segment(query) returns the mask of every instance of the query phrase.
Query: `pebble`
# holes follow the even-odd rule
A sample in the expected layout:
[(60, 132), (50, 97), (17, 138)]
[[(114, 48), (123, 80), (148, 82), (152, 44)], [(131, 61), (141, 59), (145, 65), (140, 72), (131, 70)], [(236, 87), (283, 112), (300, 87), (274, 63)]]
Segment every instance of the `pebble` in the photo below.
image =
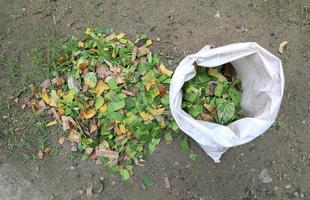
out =
[(285, 189), (290, 189), (291, 187), (291, 185), (289, 184), (285, 186)]
[(295, 198), (298, 198), (296, 199), (300, 200), (304, 199), (304, 194), (300, 191), (295, 191), (293, 194)]
[(69, 170), (75, 170), (75, 167), (73, 166), (68, 167), (71, 169)]
[(221, 16), (218, 10), (217, 13), (213, 16), (216, 18), (220, 18)]
[(270, 175), (269, 174), (267, 169), (263, 169), (259, 175), (258, 177), (261, 182), (264, 183), (268, 183), (272, 182), (272, 179)]

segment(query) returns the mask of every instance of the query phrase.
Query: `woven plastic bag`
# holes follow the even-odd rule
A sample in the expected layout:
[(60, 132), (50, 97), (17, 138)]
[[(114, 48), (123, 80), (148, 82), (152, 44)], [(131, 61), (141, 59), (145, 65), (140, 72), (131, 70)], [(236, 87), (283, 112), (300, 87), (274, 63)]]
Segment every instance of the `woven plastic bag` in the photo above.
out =
[[(215, 162), (219, 162), (222, 154), (229, 148), (249, 142), (265, 132), (274, 122), (278, 113), (282, 99), (284, 90), (284, 76), (281, 61), (275, 56), (260, 46), (256, 43), (238, 43), (216, 48), (212, 48), (208, 45), (195, 54), (189, 55), (183, 59), (175, 70), (170, 86), (169, 97), (171, 113), (180, 129), (197, 142), (203, 149)], [(245, 117), (231, 123), (226, 126), (201, 120), (197, 120), (193, 118), (181, 108), (182, 100), (182, 87), (185, 82), (193, 78), (197, 74), (193, 65), (194, 61), (200, 66), (209, 68), (219, 66), (226, 63), (231, 62), (235, 69), (238, 77), (242, 83), (241, 109), (245, 112)]]

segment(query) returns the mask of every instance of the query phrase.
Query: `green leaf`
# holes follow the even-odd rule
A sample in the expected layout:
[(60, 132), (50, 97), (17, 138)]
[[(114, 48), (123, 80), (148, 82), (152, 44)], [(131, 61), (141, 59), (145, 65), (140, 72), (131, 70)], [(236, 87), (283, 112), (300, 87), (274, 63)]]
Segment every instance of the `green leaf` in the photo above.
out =
[(114, 90), (118, 89), (117, 83), (115, 79), (113, 79), (115, 78), (111, 79), (108, 81), (108, 85), (111, 90)]
[(186, 93), (185, 97), (185, 101), (186, 100), (192, 103), (195, 102), (196, 98), (197, 100), (198, 94), (199, 93), (189, 92), (191, 93)]
[(216, 86), (216, 88), (214, 94), (215, 96), (220, 97), (221, 97), (223, 92), (224, 86), (224, 84), (220, 83), (219, 82)]
[(184, 151), (188, 151), (189, 149), (188, 138), (187, 137), (183, 137), (181, 138), (179, 143), (182, 150)]
[(164, 137), (166, 141), (170, 142), (173, 141), (173, 137), (172, 137), (171, 133), (165, 133)]
[(197, 154), (190, 154), (189, 157), (190, 159), (195, 161), (197, 158)]
[(70, 90), (67, 95), (63, 96), (63, 99), (66, 104), (71, 104), (74, 98), (75, 92), (74, 90)]
[(160, 138), (158, 139), (153, 138), (150, 143), (149, 146), (149, 150), (150, 154), (154, 152), (156, 148), (156, 147), (160, 142)]
[(241, 92), (240, 92), (234, 87), (229, 87), (228, 92), (229, 95), (235, 107), (238, 107), (240, 105), (241, 97)]
[(124, 100), (117, 102), (109, 102), (108, 110), (113, 111), (114, 111), (124, 108), (126, 104)]
[(120, 172), (121, 175), (123, 180), (125, 180), (125, 181), (129, 179), (130, 177), (129, 171), (126, 169), (121, 169)]
[(85, 80), (85, 84), (91, 88), (94, 88), (96, 86), (97, 82), (97, 78), (95, 73), (94, 72), (91, 72), (87, 73), (84, 79)]
[(215, 104), (216, 102), (216, 108), (218, 115), (218, 119), (219, 123), (224, 124), (231, 120), (233, 118), (235, 111), (235, 107), (233, 103), (229, 101), (222, 99), (216, 99)]
[(196, 117), (202, 113), (203, 111), (203, 106), (201, 105), (196, 105), (192, 106), (193, 107), (189, 110), (189, 114), (194, 117)]
[(154, 185), (154, 183), (148, 176), (144, 175), (142, 177), (143, 184), (147, 187), (153, 187)]
[(104, 104), (104, 100), (102, 96), (100, 96), (96, 98), (95, 105), (95, 109), (97, 109), (97, 110)]

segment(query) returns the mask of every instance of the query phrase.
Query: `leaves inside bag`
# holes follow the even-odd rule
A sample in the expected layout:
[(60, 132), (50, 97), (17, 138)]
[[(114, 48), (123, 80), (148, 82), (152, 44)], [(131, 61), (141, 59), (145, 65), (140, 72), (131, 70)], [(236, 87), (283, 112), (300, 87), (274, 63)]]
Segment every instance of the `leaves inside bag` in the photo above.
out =
[(236, 76), (235, 70), (232, 64), (228, 63), (218, 67), (210, 68), (198, 66), (195, 62), (195, 66), (197, 74), (194, 78), (185, 83), (183, 87), (183, 97), (182, 108), (194, 118), (197, 119), (226, 125), (243, 117), (240, 111), (241, 91), (241, 81)]

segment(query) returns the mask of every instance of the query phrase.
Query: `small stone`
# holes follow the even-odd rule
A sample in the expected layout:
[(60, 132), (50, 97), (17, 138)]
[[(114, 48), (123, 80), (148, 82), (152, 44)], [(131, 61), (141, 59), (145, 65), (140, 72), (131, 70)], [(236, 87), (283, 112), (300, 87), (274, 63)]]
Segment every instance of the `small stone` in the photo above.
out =
[(291, 187), (291, 185), (289, 184), (285, 186), (285, 189), (290, 189)]
[(220, 18), (221, 16), (218, 10), (217, 13), (213, 16), (216, 18)]
[(171, 65), (173, 65), (173, 61), (172, 60), (168, 60), (168, 64)]
[(76, 152), (77, 150), (77, 144), (74, 142), (72, 142), (70, 143), (71, 149), (72, 152)]
[(86, 188), (86, 195), (88, 198), (92, 198), (94, 196), (93, 189), (92, 187), (88, 187), (90, 188)]
[(298, 198), (296, 199), (300, 200), (304, 199), (304, 194), (300, 191), (295, 191), (293, 194), (295, 198)]
[(272, 179), (270, 175), (269, 174), (267, 169), (263, 169), (259, 175), (258, 177), (261, 182), (264, 183), (268, 183), (272, 182)]
[(306, 124), (306, 121), (304, 120), (301, 122), (304, 124)]
[(27, 9), (23, 7), (22, 10), (23, 11), (25, 12), (26, 10)]
[(276, 32), (272, 32), (271, 31), (270, 36), (275, 36), (276, 34)]
[(70, 166), (69, 169), (71, 170), (75, 170), (75, 167), (74, 166)]
[(76, 192), (80, 195), (84, 194), (83, 193), (83, 190), (79, 190)]

